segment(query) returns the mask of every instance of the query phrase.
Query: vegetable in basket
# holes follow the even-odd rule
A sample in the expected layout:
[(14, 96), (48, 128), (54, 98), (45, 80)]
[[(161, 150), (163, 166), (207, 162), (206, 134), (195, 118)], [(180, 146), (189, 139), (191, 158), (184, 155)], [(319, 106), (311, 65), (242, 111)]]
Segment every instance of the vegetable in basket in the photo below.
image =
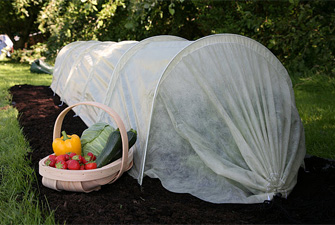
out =
[(67, 135), (65, 131), (61, 131), (63, 136), (59, 138), (57, 138), (53, 141), (52, 146), (54, 152), (56, 156), (58, 156), (71, 152), (73, 152), (80, 155), (81, 153), (82, 148), (81, 147), (81, 141), (78, 135), (75, 134), (71, 135)]
[(107, 123), (103, 122), (99, 122), (94, 124), (85, 130), (84, 130), (82, 135), (81, 138), (81, 142), (82, 146), (83, 154), (86, 155), (90, 152), (94, 154), (96, 156), (98, 156), (104, 148), (107, 142), (107, 140), (110, 134), (111, 133), (116, 130), (112, 126)]
[[(119, 129), (117, 129), (111, 133), (109, 137), (106, 145), (99, 156), (98, 155), (96, 159), (97, 167), (99, 168), (104, 166), (118, 159), (122, 156), (122, 142), (121, 135)], [(135, 143), (137, 139), (137, 131), (133, 129), (130, 129), (127, 133), (129, 148), (130, 149)]]

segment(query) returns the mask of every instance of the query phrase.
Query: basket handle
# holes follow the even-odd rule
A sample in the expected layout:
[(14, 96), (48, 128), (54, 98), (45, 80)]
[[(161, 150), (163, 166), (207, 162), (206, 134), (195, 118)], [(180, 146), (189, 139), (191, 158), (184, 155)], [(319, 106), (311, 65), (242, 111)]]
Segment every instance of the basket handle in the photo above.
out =
[(128, 160), (128, 151), (129, 149), (127, 132), (125, 128), (125, 126), (120, 117), (115, 111), (103, 104), (96, 102), (80, 102), (69, 106), (60, 113), (57, 118), (54, 125), (53, 136), (53, 140), (60, 137), (62, 124), (66, 114), (73, 108), (79, 105), (88, 105), (97, 107), (103, 110), (107, 113), (113, 118), (116, 123), (118, 128), (119, 128), (121, 136), (123, 153), (121, 161), (121, 167), (119, 172), (115, 178), (114, 180), (117, 180), (127, 169), (127, 165), (126, 161)]

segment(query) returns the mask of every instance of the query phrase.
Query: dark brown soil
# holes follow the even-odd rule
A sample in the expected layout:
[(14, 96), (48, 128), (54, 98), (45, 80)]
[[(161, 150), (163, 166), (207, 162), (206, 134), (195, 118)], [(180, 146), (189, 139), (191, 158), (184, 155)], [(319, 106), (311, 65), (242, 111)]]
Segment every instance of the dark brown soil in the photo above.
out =
[[(142, 187), (136, 181), (126, 173), (115, 183), (103, 186), (101, 190), (89, 193), (90, 194), (68, 192), (64, 191), (60, 192), (46, 188), (41, 183), (41, 178), (38, 172), (38, 163), (40, 159), (52, 153), (51, 147), (53, 126), (57, 116), (67, 105), (59, 106), (61, 103), (58, 96), (54, 96), (50, 87), (21, 85), (12, 87), (10, 90), (13, 97), (13, 104), (18, 110), (20, 114), (19, 120), (25, 135), (30, 144), (33, 151), (29, 154), (39, 182), (35, 184), (40, 194), (40, 201), (55, 211), (56, 222), (71, 224), (210, 224), (294, 224), (302, 223), (327, 224), (335, 224), (335, 162), (315, 157), (306, 158), (306, 172), (302, 168), (299, 173), (298, 182), (294, 190), (287, 199), (275, 197), (273, 201), (260, 204), (245, 205), (237, 204), (213, 204), (198, 199), (188, 194), (176, 194), (165, 190), (158, 179), (145, 178)], [(79, 117), (73, 117), (73, 113), (68, 113), (62, 127), (69, 133), (77, 133), (79, 136), (86, 127)]]

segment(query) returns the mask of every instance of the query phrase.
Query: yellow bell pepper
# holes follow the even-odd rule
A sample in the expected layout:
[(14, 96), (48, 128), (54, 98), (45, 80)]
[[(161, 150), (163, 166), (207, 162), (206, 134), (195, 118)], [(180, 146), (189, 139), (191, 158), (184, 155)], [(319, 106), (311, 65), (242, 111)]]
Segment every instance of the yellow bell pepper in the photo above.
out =
[(81, 155), (81, 142), (79, 136), (75, 134), (71, 135), (67, 135), (65, 131), (62, 131), (62, 135), (64, 135), (60, 138), (57, 138), (53, 141), (52, 146), (54, 152), (56, 156), (69, 153), (75, 153), (79, 155)]

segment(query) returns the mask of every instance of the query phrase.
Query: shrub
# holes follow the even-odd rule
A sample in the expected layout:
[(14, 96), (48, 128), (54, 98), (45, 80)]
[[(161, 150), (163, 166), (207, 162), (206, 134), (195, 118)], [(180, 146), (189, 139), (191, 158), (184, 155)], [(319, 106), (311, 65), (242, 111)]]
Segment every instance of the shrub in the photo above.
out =
[(39, 59), (49, 59), (50, 57), (49, 51), (46, 43), (37, 43), (37, 44), (32, 46), (31, 49), (22, 49), (14, 50), (14, 52), (12, 55), (12, 59), (15, 61), (24, 63), (28, 62), (30, 65), (34, 60)]
[(43, 32), (48, 33), (50, 37), (47, 43), (48, 57), (55, 58), (60, 48), (71, 42), (81, 40), (100, 40), (104, 41), (141, 40), (150, 36), (167, 34), (183, 37), (189, 40), (194, 40), (207, 35), (219, 33), (233, 33), (247, 36), (258, 41), (267, 47), (275, 54), (294, 76), (303, 76), (306, 71), (326, 74), (330, 76), (335, 76), (334, 62), (335, 46), (335, 19), (334, 2), (321, 0), (307, 1), (292, 0), (286, 1), (224, 1), (208, 0), (204, 1), (192, 0), (171, 0), (167, 1), (157, 0), (118, 0), (114, 1), (102, 0), (74, 0), (70, 1), (64, 0), (51, 0), (43, 8), (38, 19), (39, 27)]

